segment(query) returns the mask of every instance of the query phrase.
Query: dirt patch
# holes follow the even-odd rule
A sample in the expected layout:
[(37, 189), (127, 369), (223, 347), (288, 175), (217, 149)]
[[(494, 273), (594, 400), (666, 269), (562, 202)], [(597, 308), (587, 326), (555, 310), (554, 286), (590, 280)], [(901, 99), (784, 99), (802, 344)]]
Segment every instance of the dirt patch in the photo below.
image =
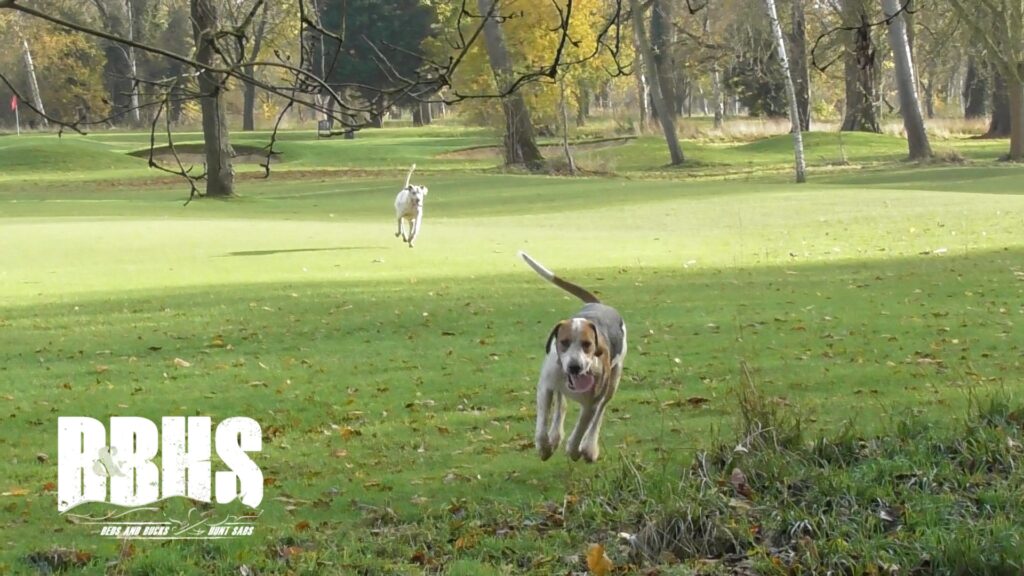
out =
[[(194, 143), (175, 145), (174, 150), (183, 165), (188, 166), (199, 166), (205, 164), (204, 144)], [(264, 148), (258, 146), (240, 145), (233, 145), (235, 154), (232, 158), (232, 163), (263, 165), (266, 161), (266, 153)], [(175, 168), (178, 162), (168, 146), (161, 146), (153, 149), (153, 159), (162, 165)], [(130, 155), (148, 160), (150, 156), (150, 149), (146, 149), (131, 152)], [(281, 154), (273, 154), (272, 162), (280, 161)]]
[[(478, 146), (440, 154), (436, 157), (447, 159), (482, 160), (502, 155), (504, 149), (500, 146)], [(621, 146), (636, 138), (632, 136), (626, 137), (611, 138), (596, 140), (570, 142), (570, 147), (575, 151), (588, 151)], [(539, 146), (542, 153), (549, 155), (561, 152), (562, 144), (547, 144)]]
[[(266, 154), (236, 154), (232, 159), (232, 163), (237, 164), (252, 164), (261, 165), (266, 163)], [(178, 158), (185, 167), (192, 166), (199, 166), (205, 164), (205, 154), (197, 153), (186, 153), (178, 152)], [(168, 151), (162, 152), (154, 152), (153, 157), (155, 161), (166, 167), (177, 167), (177, 161), (174, 155)], [(275, 154), (272, 158), (272, 163), (277, 161), (281, 155)], [(149, 159), (148, 152), (142, 158)]]

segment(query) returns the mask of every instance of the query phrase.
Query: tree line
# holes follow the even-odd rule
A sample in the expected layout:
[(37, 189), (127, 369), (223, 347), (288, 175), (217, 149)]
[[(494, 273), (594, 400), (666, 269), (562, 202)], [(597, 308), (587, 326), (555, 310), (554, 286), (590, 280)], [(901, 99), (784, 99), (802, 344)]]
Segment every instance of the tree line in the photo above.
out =
[[(880, 131), (883, 114), (903, 115), (913, 158), (931, 155), (927, 142), (914, 141), (935, 116), (990, 118), (985, 136), (1010, 137), (1009, 158), (1024, 159), (1024, 42), (1024, 5), (1015, 0), (401, 0), (0, 0), (0, 37), (10, 49), (0, 53), (0, 82), (27, 107), (22, 117), (36, 126), (83, 130), (100, 126), (145, 127), (165, 135), (173, 149), (173, 127), (201, 122), (207, 145), (206, 172), (198, 174), (181, 166), (156, 166), (206, 183), (206, 195), (230, 195), (233, 190), (229, 129), (277, 128), (323, 122), (332, 133), (352, 135), (357, 130), (381, 125), (387, 115), (405, 111), (418, 123), (430, 123), (431, 112), (443, 102), (468, 122), (491, 125), (503, 131), (506, 162), (541, 171), (547, 164), (536, 144), (537, 134), (565, 134), (587, 124), (596, 108), (604, 109), (623, 130), (645, 131), (652, 122), (661, 127), (673, 165), (685, 162), (677, 125), (691, 115), (710, 115), (718, 125), (728, 115), (789, 116), (802, 131), (821, 120), (838, 122), (841, 130)], [(272, 135), (265, 167), (269, 170), (273, 149)]]

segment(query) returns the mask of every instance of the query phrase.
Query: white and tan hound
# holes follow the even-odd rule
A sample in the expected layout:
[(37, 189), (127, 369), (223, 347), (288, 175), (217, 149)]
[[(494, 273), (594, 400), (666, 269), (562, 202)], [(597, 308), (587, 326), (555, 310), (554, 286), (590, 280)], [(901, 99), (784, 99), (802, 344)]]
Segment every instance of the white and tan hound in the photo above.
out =
[(582, 300), (586, 304), (572, 317), (557, 323), (548, 337), (537, 390), (537, 410), (535, 444), (542, 460), (547, 460), (558, 447), (564, 432), (565, 406), (564, 398), (568, 397), (581, 405), (581, 415), (567, 441), (566, 452), (574, 462), (581, 456), (588, 462), (595, 462), (599, 456), (599, 436), (606, 407), (616, 392), (621, 376), (627, 346), (625, 325), (619, 313), (612, 307), (602, 304), (596, 296), (581, 287), (560, 278), (520, 250), (519, 255), (543, 278)]
[[(423, 206), (428, 190), (427, 186), (410, 185), (411, 177), (417, 165), (413, 164), (409, 171), (405, 185), (398, 194), (395, 201), (395, 210), (397, 222), (397, 228), (396, 237), (401, 236), (403, 241), (411, 248), (422, 226)], [(404, 225), (407, 221), (409, 230), (407, 234)]]

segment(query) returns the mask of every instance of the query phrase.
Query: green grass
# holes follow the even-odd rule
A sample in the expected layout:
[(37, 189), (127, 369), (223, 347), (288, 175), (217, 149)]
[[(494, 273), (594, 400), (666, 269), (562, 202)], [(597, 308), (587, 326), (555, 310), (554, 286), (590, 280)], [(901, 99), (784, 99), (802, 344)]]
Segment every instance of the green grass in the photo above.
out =
[[(73, 141), (57, 169), (46, 169), (53, 139), (0, 140), (13, 164), (0, 183), (0, 408), (0, 491), (21, 495), (0, 497), (0, 571), (30, 571), (27, 556), (59, 545), (94, 554), (85, 571), (101, 571), (108, 561), (127, 573), (237, 574), (243, 564), (267, 573), (419, 573), (427, 566), (454, 574), (564, 573), (586, 568), (570, 557), (601, 541), (620, 565), (628, 556), (614, 546), (616, 531), (634, 532), (682, 494), (673, 487), (699, 452), (735, 439), (741, 361), (753, 367), (759, 391), (800, 414), (806, 438), (832, 437), (851, 425), (863, 439), (889, 432), (911, 410), (940, 437), (964, 429), (971, 396), (1019, 390), (1024, 356), (1014, 329), (1024, 318), (1024, 199), (1018, 187), (1024, 168), (996, 165), (981, 144), (970, 167), (898, 165), (899, 140), (845, 135), (849, 155), (872, 169), (831, 171), (798, 188), (777, 175), (727, 179), (665, 178), (649, 140), (599, 151), (628, 169), (629, 177), (571, 179), (486, 173), (486, 160), (432, 160), (439, 152), (487, 141), (486, 134), (449, 128), (438, 137), (425, 130), (365, 131), (365, 140), (317, 142), (289, 132), (282, 146), (289, 166), (306, 172), (240, 183), (241, 199), (182, 204), (182, 186), (148, 180), (125, 154), (146, 144), (143, 135), (102, 134)], [(95, 416), (247, 415), (260, 421), (266, 437), (258, 462), (269, 481), (256, 537), (225, 543), (136, 543), (131, 556), (118, 560), (118, 546), (60, 518), (47, 483), (56, 481), (55, 418), (75, 414)], [(539, 279), (514, 256), (520, 248), (619, 307), (630, 326), (630, 351), (623, 385), (610, 410), (597, 466), (572, 465), (561, 454), (542, 464), (531, 448), (534, 388), (544, 338), (553, 323), (578, 305)], [(424, 231), (414, 251), (394, 239), (390, 204), (411, 160), (426, 170), (416, 179), (430, 187)], [(741, 145), (692, 146), (718, 174), (774, 169), (785, 162), (785, 139)], [(957, 534), (956, 530), (922, 524), (920, 542)], [(861, 469), (852, 469), (842, 490), (878, 480)], [(1017, 518), (1003, 515), (985, 529), (1017, 528)], [(1019, 493), (1015, 488), (983, 496), (996, 502)], [(639, 497), (632, 466), (648, 492)], [(336, 167), (369, 171), (338, 176)], [(568, 514), (566, 495), (583, 512)], [(906, 457), (925, 466), (927, 452)]]

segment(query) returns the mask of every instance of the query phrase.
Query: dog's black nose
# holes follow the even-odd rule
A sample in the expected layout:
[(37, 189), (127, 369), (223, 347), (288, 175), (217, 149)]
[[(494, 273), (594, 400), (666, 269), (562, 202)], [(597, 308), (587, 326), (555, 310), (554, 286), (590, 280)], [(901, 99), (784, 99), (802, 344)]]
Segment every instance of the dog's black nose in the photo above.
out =
[(581, 365), (577, 363), (570, 363), (568, 367), (569, 373), (573, 375), (577, 375), (581, 373), (582, 369)]

